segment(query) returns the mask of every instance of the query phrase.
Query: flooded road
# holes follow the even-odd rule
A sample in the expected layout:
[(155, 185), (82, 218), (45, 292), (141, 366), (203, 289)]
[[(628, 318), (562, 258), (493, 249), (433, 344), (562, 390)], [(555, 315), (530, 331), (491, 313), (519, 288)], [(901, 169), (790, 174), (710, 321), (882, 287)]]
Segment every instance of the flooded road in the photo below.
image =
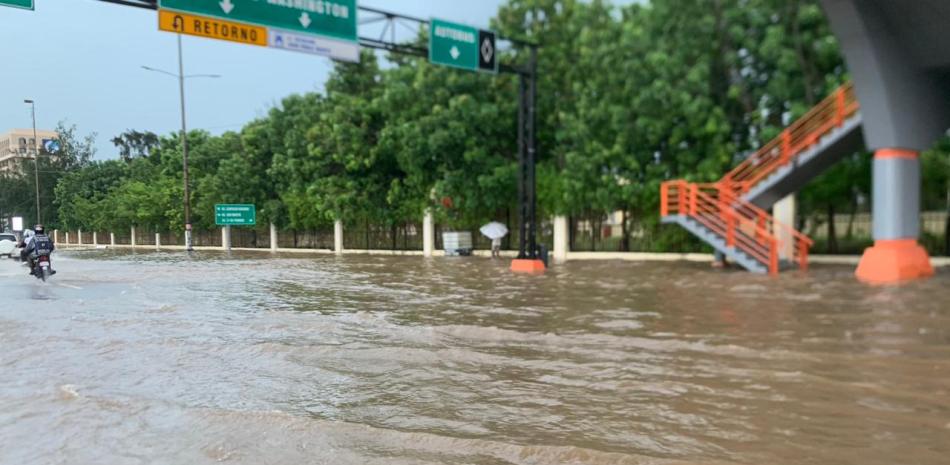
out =
[(704, 264), (572, 263), (541, 276), (512, 276), (502, 261), (372, 257), (282, 257), (200, 254), (193, 259), (170, 253), (71, 252), (53, 258), (60, 273), (43, 286), (13, 262), (0, 262), (4, 298), (0, 316), (0, 464), (705, 464), (947, 464), (950, 456), (950, 272), (940, 269), (935, 279), (898, 288), (867, 288), (853, 281), (850, 268), (818, 268), (806, 277), (790, 275), (775, 279), (711, 270)]

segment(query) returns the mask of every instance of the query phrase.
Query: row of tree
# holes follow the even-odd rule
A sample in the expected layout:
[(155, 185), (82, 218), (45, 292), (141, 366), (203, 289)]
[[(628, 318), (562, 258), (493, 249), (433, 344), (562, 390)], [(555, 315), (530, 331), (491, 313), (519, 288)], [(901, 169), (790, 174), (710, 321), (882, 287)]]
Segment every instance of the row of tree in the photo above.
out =
[[(596, 223), (610, 212), (623, 211), (624, 250), (634, 229), (650, 237), (653, 250), (675, 250), (696, 246), (685, 233), (658, 226), (659, 183), (670, 178), (713, 181), (848, 79), (836, 41), (816, 0), (661, 0), (618, 7), (604, 0), (510, 0), (501, 7), (491, 25), (502, 35), (540, 44), (538, 201), (543, 215), (562, 214)], [(392, 227), (419, 222), (425, 209), (433, 208), (442, 224), (468, 228), (489, 220), (511, 218), (516, 196), (516, 150), (517, 84), (513, 77), (478, 75), (435, 66), (418, 57), (388, 56), (384, 67), (371, 52), (364, 52), (360, 64), (337, 64), (322, 92), (290, 96), (264, 116), (236, 131), (216, 136), (198, 130), (188, 134), (195, 227), (212, 228), (214, 203), (255, 203), (263, 220), (290, 229), (326, 228), (333, 220)], [(93, 162), (89, 151), (64, 127), (67, 141), (61, 154), (49, 159), (43, 184), (56, 186), (45, 191), (46, 221), (64, 229), (107, 230), (137, 225), (175, 232), (183, 228), (181, 143), (177, 135), (159, 137), (149, 132), (130, 131), (115, 138), (119, 159)], [(870, 156), (858, 154), (833, 168), (801, 194), (804, 215), (864, 210), (870, 197)], [(925, 206), (942, 206), (948, 187), (950, 142), (944, 141), (925, 155)], [(6, 209), (24, 209), (32, 172), (3, 179), (2, 202)], [(505, 63), (525, 63), (528, 50), (515, 46), (501, 57)]]

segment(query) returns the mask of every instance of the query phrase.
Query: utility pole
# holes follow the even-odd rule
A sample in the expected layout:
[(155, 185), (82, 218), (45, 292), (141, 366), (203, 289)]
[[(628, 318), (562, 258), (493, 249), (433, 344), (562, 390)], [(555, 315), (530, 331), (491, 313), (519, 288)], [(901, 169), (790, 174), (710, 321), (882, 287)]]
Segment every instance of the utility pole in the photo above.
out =
[(143, 69), (168, 75), (177, 78), (179, 83), (181, 122), (181, 136), (183, 175), (183, 197), (185, 232), (185, 248), (188, 252), (193, 250), (190, 198), (187, 133), (186, 116), (185, 81), (188, 78), (204, 77), (211, 78), (218, 78), (222, 76), (216, 74), (184, 75), (183, 57), (182, 48), (182, 37), (179, 33), (177, 36), (178, 70), (177, 74), (146, 66), (142, 66)]
[(31, 106), (32, 126), (33, 132), (32, 147), (34, 158), (35, 189), (36, 197), (36, 224), (41, 224), (40, 197), (38, 159), (39, 153), (39, 149), (37, 145), (37, 137), (35, 111), (35, 105), (34, 101), (30, 99), (27, 99), (23, 101)]
[(186, 123), (184, 74), (183, 67), (182, 41), (181, 34), (177, 34), (177, 43), (179, 70), (178, 76), (179, 80), (181, 119), (181, 138), (183, 162), (184, 219), (185, 227), (185, 249), (189, 252), (193, 250), (192, 239), (192, 228), (190, 210), (190, 199), (188, 157), (187, 132)]

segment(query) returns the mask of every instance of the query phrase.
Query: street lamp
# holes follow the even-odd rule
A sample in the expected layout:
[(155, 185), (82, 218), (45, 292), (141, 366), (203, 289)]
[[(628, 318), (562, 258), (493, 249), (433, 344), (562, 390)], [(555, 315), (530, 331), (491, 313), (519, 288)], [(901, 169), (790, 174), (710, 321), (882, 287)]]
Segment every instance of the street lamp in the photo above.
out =
[(32, 126), (33, 130), (32, 148), (34, 156), (35, 185), (36, 195), (36, 217), (37, 219), (36, 224), (41, 224), (40, 197), (38, 160), (39, 152), (37, 145), (36, 118), (35, 117), (35, 102), (31, 99), (25, 99), (24, 103), (31, 105)]
[(177, 38), (177, 45), (179, 70), (178, 74), (173, 73), (143, 65), (142, 68), (146, 70), (156, 72), (174, 77), (179, 80), (181, 119), (181, 140), (183, 159), (184, 208), (185, 236), (185, 247), (187, 251), (193, 251), (192, 240), (192, 230), (190, 210), (189, 176), (188, 165), (188, 153), (186, 119), (185, 90), (184, 83), (187, 78), (220, 78), (220, 75), (212, 74), (184, 75), (182, 52), (182, 41), (180, 33)]

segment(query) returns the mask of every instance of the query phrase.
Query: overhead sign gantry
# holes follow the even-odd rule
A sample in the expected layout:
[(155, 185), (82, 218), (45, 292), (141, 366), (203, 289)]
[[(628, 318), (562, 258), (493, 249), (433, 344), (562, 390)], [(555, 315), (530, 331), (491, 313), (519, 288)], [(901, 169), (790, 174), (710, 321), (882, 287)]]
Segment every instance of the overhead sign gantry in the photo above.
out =
[(161, 30), (256, 45), (264, 46), (320, 55), (343, 61), (359, 62), (359, 39), (357, 33), (357, 0), (330, 0), (308, 1), (276, 0), (263, 1), (253, 0), (158, 0), (159, 16), (159, 26)]

